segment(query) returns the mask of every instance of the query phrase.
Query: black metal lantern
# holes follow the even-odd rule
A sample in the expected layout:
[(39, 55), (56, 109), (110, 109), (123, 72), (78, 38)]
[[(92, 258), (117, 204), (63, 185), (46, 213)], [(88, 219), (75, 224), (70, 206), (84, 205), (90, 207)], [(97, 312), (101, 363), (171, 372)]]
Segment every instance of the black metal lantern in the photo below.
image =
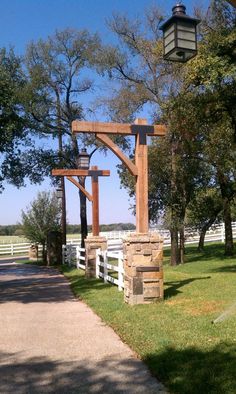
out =
[(186, 62), (192, 58), (197, 55), (197, 33), (196, 29), (198, 24), (201, 21), (198, 19), (192, 18), (186, 15), (186, 7), (182, 4), (178, 3), (172, 9), (173, 15), (159, 28), (163, 31), (164, 51), (164, 59), (171, 61), (182, 62), (182, 63)]
[(84, 147), (84, 150), (83, 148), (79, 154), (78, 159), (78, 165), (79, 169), (89, 169), (90, 161), (90, 159), (89, 154), (88, 154), (86, 149)]
[(63, 192), (62, 188), (57, 188), (56, 191), (56, 196), (58, 199), (62, 199), (63, 197)]

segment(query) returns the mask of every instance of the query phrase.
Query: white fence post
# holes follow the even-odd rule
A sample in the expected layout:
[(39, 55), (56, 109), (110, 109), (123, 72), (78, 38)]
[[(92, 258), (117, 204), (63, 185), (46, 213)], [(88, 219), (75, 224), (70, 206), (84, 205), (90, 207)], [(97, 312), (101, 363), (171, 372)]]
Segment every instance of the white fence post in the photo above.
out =
[(78, 246), (76, 246), (76, 264), (77, 270), (79, 268), (80, 260), (80, 247)]
[(225, 241), (225, 227), (223, 222), (221, 225), (221, 240), (223, 244)]
[(100, 259), (101, 249), (97, 249), (96, 252), (96, 278), (99, 278), (100, 268)]
[(118, 261), (118, 269), (119, 267), (118, 276), (118, 290), (121, 291), (123, 290), (123, 263), (122, 254), (120, 251)]
[(62, 263), (64, 266), (65, 262), (65, 245), (62, 245)]
[(14, 253), (14, 244), (11, 244), (11, 254), (13, 257)]
[(104, 282), (107, 282), (108, 272), (107, 266), (108, 262), (107, 251), (104, 251), (103, 254), (104, 264), (103, 269), (104, 267)]

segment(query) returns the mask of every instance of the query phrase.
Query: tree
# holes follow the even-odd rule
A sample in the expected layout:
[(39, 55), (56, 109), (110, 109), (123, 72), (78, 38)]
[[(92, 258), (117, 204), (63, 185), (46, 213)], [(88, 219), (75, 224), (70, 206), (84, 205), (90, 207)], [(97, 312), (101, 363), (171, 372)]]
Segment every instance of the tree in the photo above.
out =
[[(111, 28), (121, 42), (121, 46), (105, 48), (101, 71), (106, 70), (111, 79), (116, 81), (114, 96), (107, 100), (110, 109), (111, 117), (127, 120), (132, 120), (138, 111), (147, 103), (153, 106), (153, 122), (164, 122), (168, 125), (169, 133), (166, 139), (168, 146), (158, 144), (156, 156), (152, 156), (152, 165), (150, 169), (151, 182), (149, 203), (151, 216), (155, 213), (158, 217), (158, 208), (170, 213), (170, 227), (172, 239), (172, 249), (171, 258), (172, 264), (183, 262), (184, 240), (184, 224), (187, 207), (199, 189), (217, 185), (221, 193), (226, 233), (226, 254), (231, 254), (233, 245), (230, 231), (231, 227), (230, 206), (235, 191), (235, 149), (233, 139), (235, 132), (235, 43), (235, 14), (224, 1), (214, 0), (207, 16), (203, 18), (199, 55), (186, 66), (169, 64), (162, 60), (162, 41), (159, 36), (158, 28), (163, 16), (155, 9), (147, 13), (144, 24), (138, 19), (132, 21), (116, 14), (110, 24)], [(122, 175), (122, 183), (132, 190), (132, 183)], [(165, 166), (158, 165), (161, 157), (164, 159), (161, 153), (162, 148), (166, 155)]]
[[(35, 43), (31, 43), (28, 47), (25, 60), (28, 72), (30, 82), (25, 90), (25, 108), (29, 116), (29, 121), (39, 134), (49, 136), (58, 140), (58, 149), (51, 152), (51, 156), (54, 162), (54, 167), (72, 168), (78, 168), (77, 162), (79, 151), (79, 144), (93, 146), (91, 156), (94, 152), (94, 139), (89, 139), (83, 136), (79, 140), (71, 133), (71, 122), (76, 119), (82, 119), (84, 116), (84, 109), (79, 100), (81, 95), (86, 92), (91, 91), (93, 87), (93, 82), (85, 75), (91, 67), (95, 57), (95, 53), (99, 46), (99, 39), (97, 35), (90, 34), (87, 30), (80, 31), (69, 29), (60, 32), (58, 31), (46, 40), (40, 40)], [(82, 246), (87, 233), (86, 197), (80, 192), (80, 208), (82, 240)], [(85, 187), (85, 177), (80, 177), (79, 182)], [(61, 181), (64, 196), (63, 201), (65, 201), (64, 178)]]
[(43, 248), (43, 261), (46, 262), (46, 244), (47, 236), (48, 232), (53, 231), (60, 231), (60, 224), (61, 208), (58, 202), (56, 195), (49, 192), (39, 192), (35, 200), (32, 201), (30, 205), (26, 210), (27, 211), (22, 211), (22, 223), (24, 235), (32, 242), (41, 244)]
[(201, 253), (204, 249), (204, 242), (206, 233), (212, 225), (221, 220), (220, 214), (223, 208), (222, 201), (219, 189), (211, 187), (204, 189), (200, 189), (195, 195), (188, 207), (187, 218), (187, 224), (192, 227), (198, 230), (200, 235), (198, 246), (198, 249)]
[(0, 181), (0, 190), (3, 186), (2, 181), (7, 180), (18, 186), (21, 184), (25, 174), (24, 172), (24, 168), (20, 160), (22, 150), (25, 146), (29, 145), (28, 132), (24, 116), (22, 116), (22, 107), (20, 97), (20, 92), (25, 85), (25, 80), (21, 65), (20, 59), (14, 54), (13, 50), (7, 52), (4, 48), (0, 50), (0, 156), (1, 160)]
[(234, 198), (236, 191), (236, 175), (235, 171), (236, 165), (235, 157), (236, 145), (236, 68), (235, 63), (236, 59), (235, 55), (236, 33), (236, 14), (226, 2), (221, 0), (213, 0), (207, 16), (207, 18), (203, 18), (202, 40), (199, 49), (199, 54), (193, 62), (189, 65), (188, 70), (187, 84), (195, 90), (201, 97), (204, 107), (201, 118), (202, 122), (201, 127), (204, 131), (204, 142), (203, 146), (205, 158), (214, 169), (216, 182), (219, 186), (221, 193), (223, 208), (223, 218), (225, 225), (225, 255), (233, 255), (233, 242), (231, 220), (231, 203)]

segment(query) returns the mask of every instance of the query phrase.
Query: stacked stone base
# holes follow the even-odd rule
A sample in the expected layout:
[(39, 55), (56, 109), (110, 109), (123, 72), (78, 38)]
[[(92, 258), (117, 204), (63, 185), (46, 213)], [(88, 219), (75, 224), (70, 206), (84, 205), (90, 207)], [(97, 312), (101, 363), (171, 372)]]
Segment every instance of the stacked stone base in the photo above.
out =
[(96, 277), (96, 251), (97, 249), (101, 249), (102, 251), (107, 250), (107, 240), (105, 237), (97, 236), (90, 236), (86, 238), (85, 243), (85, 274), (86, 278), (91, 278)]
[(157, 234), (140, 234), (136, 233), (134, 234), (130, 234), (124, 241), (124, 300), (131, 305), (155, 302), (163, 299), (163, 239)]
[(37, 261), (38, 259), (38, 245), (34, 244), (32, 244), (29, 249), (29, 260), (32, 261)]

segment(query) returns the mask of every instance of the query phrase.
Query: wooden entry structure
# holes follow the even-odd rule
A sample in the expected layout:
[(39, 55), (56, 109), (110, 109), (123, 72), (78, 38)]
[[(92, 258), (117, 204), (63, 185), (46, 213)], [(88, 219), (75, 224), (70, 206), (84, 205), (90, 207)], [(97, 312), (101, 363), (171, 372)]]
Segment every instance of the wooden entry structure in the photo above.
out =
[[(97, 139), (106, 145), (125, 165), (129, 171), (136, 179), (136, 229), (137, 233), (148, 233), (149, 226), (148, 205), (148, 155), (147, 136), (162, 137), (166, 135), (167, 129), (165, 125), (148, 125), (146, 119), (138, 119), (132, 124), (107, 123), (97, 122), (72, 121), (72, 133), (94, 133)], [(132, 162), (109, 137), (109, 134), (129, 136), (135, 136), (135, 163)]]
[[(84, 193), (88, 200), (92, 202), (92, 230), (93, 236), (99, 236), (99, 185), (98, 180), (99, 176), (110, 176), (110, 170), (99, 170), (97, 166), (92, 166), (91, 169), (86, 170), (80, 169), (56, 169), (52, 170), (52, 176), (64, 176), (78, 188)], [(74, 180), (73, 176), (90, 176), (92, 181), (92, 196), (75, 178)]]

